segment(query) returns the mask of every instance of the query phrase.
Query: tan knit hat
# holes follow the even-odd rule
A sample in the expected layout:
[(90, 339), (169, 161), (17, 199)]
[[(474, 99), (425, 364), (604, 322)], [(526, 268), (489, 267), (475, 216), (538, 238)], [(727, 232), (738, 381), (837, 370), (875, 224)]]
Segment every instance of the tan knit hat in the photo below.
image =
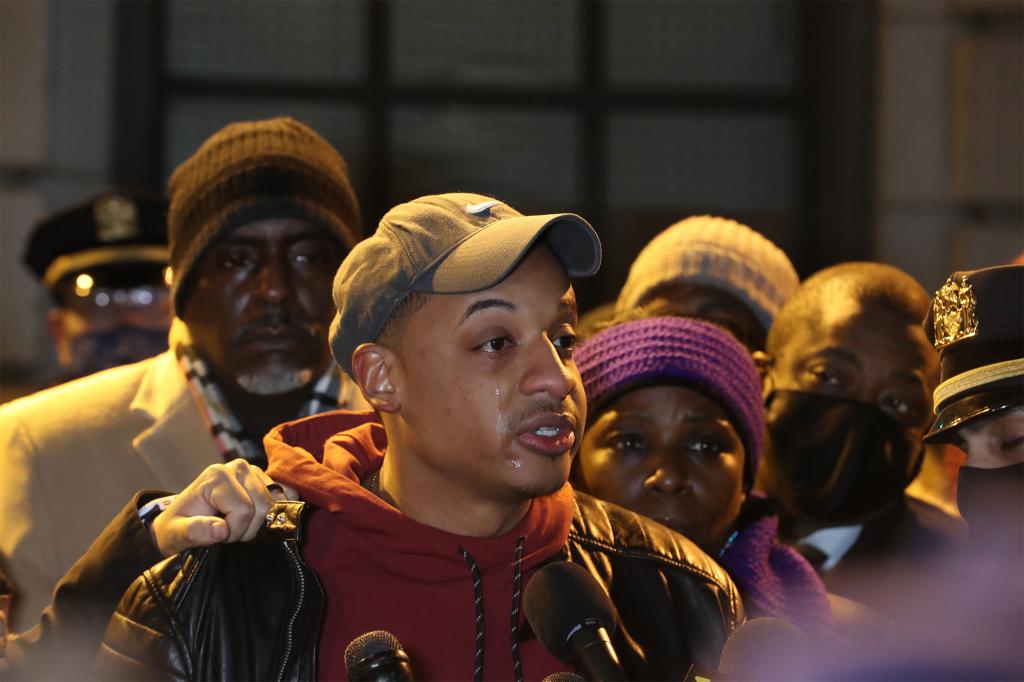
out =
[(643, 249), (634, 262), (616, 304), (616, 311), (631, 309), (646, 302), (647, 297), (658, 287), (675, 282), (688, 282), (707, 285), (727, 291), (744, 303), (767, 331), (774, 317), (799, 285), (798, 275), (785, 253), (767, 238), (743, 224), (724, 218), (706, 215), (691, 217), (671, 225), (652, 239)]
[(172, 299), (176, 313), (181, 314), (190, 283), (191, 272), (200, 257), (215, 239), (239, 226), (267, 218), (300, 218), (320, 225), (337, 237), (347, 253), (362, 236), (359, 205), (351, 185), (346, 162), (328, 142), (307, 126), (289, 117), (279, 117), (274, 119), (229, 124), (206, 140), (197, 151), (176, 169), (169, 181), (170, 206), (168, 216), (170, 262), (173, 272)]

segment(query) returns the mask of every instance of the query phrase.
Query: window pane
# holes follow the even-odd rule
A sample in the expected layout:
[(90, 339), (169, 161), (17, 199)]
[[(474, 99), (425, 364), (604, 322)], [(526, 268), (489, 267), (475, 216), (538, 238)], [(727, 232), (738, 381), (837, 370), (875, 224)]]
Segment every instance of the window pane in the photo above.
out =
[(732, 87), (785, 87), (793, 84), (796, 43), (796, 5), (788, 2), (711, 1), (661, 2), (646, 0), (613, 0), (607, 4), (608, 41), (607, 62), (610, 83), (616, 86), (685, 86), (723, 88)]
[(463, 191), (495, 196), (526, 212), (538, 212), (553, 207), (564, 210), (576, 204), (578, 195), (576, 127), (573, 115), (559, 112), (487, 110), (452, 106), (438, 108), (402, 107), (392, 115), (394, 195), (403, 200), (426, 194)]
[(392, 63), (396, 81), (400, 83), (441, 83), (448, 86), (464, 84), (496, 86), (516, 85), (562, 84), (573, 82), (576, 77), (578, 60), (578, 2), (529, 1), (519, 2), (485, 0), (439, 1), (405, 0), (392, 3)]
[(685, 207), (694, 210), (725, 213), (785, 210), (793, 205), (795, 193), (794, 132), (791, 120), (787, 115), (714, 113), (688, 114), (640, 114), (615, 115), (610, 118), (608, 134), (608, 172), (609, 204), (613, 208), (671, 209)]
[(164, 178), (169, 177), (174, 168), (192, 154), (206, 138), (227, 124), (236, 121), (263, 119), (281, 115), (292, 116), (313, 128), (339, 150), (347, 162), (357, 193), (360, 187), (365, 155), (364, 113), (357, 107), (289, 100), (263, 100), (259, 101), (180, 97), (171, 101), (165, 118), (164, 149)]
[(268, 0), (258, 2), (214, 1), (188, 1), (166, 2), (168, 35), (167, 44), (167, 68), (172, 75), (209, 80), (231, 78), (262, 80), (349, 82), (357, 80), (365, 71), (366, 2), (287, 2)]

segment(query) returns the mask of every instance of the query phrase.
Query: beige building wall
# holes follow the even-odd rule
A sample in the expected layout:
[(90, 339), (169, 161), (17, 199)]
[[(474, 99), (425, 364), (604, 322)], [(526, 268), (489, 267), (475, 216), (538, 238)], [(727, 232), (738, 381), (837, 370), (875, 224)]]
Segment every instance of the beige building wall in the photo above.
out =
[(87, 2), (52, 2), (41, 0), (1, 0), (0, 5), (0, 403), (37, 386), (53, 372), (52, 348), (45, 330), (46, 293), (20, 262), (25, 242), (35, 220), (46, 212), (80, 200), (106, 186), (110, 175), (114, 50), (114, 3), (103, 0)]
[(911, 272), (930, 291), (936, 290), (951, 272), (1008, 262), (1024, 251), (1024, 153), (1022, 146), (1024, 74), (1022, 70), (1022, 3), (944, 0), (887, 0), (883, 5), (880, 32), (880, 89), (878, 119), (878, 216), (874, 238), (876, 257)]

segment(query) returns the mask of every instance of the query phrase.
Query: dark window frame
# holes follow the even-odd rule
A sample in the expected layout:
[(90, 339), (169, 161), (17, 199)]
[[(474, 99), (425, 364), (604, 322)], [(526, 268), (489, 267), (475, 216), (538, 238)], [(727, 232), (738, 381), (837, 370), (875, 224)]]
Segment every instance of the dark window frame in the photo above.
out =
[[(797, 1), (798, 44), (795, 88), (747, 90), (680, 87), (677, 91), (612, 89), (607, 82), (603, 56), (607, 17), (606, 6), (599, 0), (581, 1), (580, 80), (572, 87), (483, 88), (478, 86), (414, 86), (394, 83), (389, 71), (389, 28), (391, 5), (387, 0), (367, 2), (367, 70), (363, 82), (344, 86), (273, 81), (206, 81), (172, 76), (165, 67), (166, 2), (119, 1), (117, 9), (117, 50), (113, 182), (162, 190), (164, 112), (173, 97), (189, 95), (266, 99), (268, 95), (355, 104), (365, 109), (367, 151), (360, 192), (366, 224), (371, 225), (392, 205), (391, 187), (389, 114), (403, 104), (456, 104), (509, 108), (538, 108), (573, 111), (579, 117), (581, 200), (578, 210), (600, 228), (608, 215), (606, 130), (610, 114), (620, 112), (712, 110), (725, 112), (782, 111), (792, 115), (797, 126), (795, 223), (800, 247), (789, 255), (803, 276), (832, 263), (870, 257), (875, 210), (874, 173), (878, 6), (874, 0), (838, 3)], [(595, 281), (583, 286), (588, 307), (613, 297), (619, 282)]]

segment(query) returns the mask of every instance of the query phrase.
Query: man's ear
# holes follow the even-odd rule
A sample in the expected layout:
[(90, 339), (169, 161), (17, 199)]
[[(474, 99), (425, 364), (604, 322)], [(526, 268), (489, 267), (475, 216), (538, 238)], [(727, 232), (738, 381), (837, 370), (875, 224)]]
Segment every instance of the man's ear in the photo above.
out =
[(762, 383), (762, 395), (764, 399), (767, 399), (774, 389), (774, 383), (772, 379), (771, 370), (774, 364), (774, 358), (770, 355), (763, 351), (758, 350), (753, 352), (752, 357)]
[(373, 343), (364, 343), (356, 348), (352, 357), (352, 368), (353, 378), (359, 386), (365, 399), (379, 412), (396, 412), (401, 408), (396, 379), (399, 371), (399, 360), (389, 348)]

